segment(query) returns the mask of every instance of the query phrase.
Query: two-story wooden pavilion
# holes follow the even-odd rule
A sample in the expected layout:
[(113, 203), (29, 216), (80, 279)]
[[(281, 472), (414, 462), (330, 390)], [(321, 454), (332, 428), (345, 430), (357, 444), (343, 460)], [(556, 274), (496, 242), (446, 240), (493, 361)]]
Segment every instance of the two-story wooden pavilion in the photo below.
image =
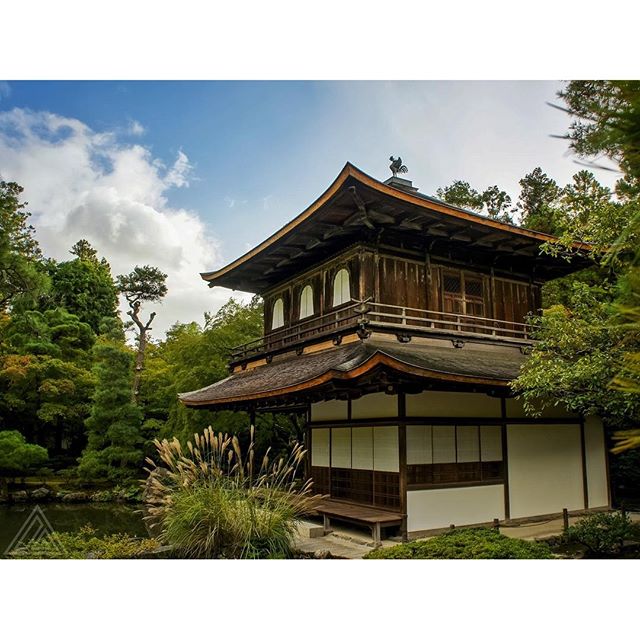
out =
[(303, 411), (307, 415), (311, 474), (317, 491), (331, 496), (324, 507), (328, 515), (379, 526), (398, 525), (402, 533), (414, 535), (450, 526), (519, 519), (605, 507), (610, 504), (606, 448), (601, 420), (549, 410), (536, 419), (525, 414), (522, 402), (511, 394), (509, 384), (518, 374), (532, 340), (525, 316), (539, 311), (541, 284), (586, 264), (580, 257), (570, 263), (541, 252), (539, 247), (553, 237), (484, 217), (419, 193), (409, 180), (393, 177), (382, 184), (348, 163), (327, 190), (301, 214), (252, 250), (219, 271), (200, 274), (211, 285), (261, 294), (264, 300), (264, 338), (237, 348), (232, 357), (230, 377), (202, 389), (181, 394), (180, 400), (190, 408)]

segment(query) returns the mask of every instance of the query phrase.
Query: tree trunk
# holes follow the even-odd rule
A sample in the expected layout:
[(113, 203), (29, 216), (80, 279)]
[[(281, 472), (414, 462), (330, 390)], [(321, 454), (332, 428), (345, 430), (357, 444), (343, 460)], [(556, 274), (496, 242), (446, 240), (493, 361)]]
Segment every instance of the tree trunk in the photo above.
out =
[(138, 349), (136, 357), (134, 376), (132, 390), (132, 402), (137, 405), (138, 399), (141, 380), (144, 364), (144, 359), (147, 342), (147, 328), (141, 328), (140, 330), (138, 342)]

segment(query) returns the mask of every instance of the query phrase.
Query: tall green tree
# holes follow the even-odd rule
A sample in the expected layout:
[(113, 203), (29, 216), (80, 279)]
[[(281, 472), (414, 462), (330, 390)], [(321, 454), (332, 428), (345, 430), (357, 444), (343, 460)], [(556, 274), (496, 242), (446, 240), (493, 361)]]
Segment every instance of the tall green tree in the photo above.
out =
[(557, 232), (555, 219), (557, 203), (561, 190), (555, 181), (542, 171), (541, 167), (536, 167), (533, 171), (523, 177), (519, 182), (521, 190), (516, 206), (516, 210), (520, 217), (522, 226), (526, 228), (552, 234)]
[(143, 416), (141, 409), (131, 401), (131, 386), (133, 370), (133, 355), (126, 345), (124, 339), (124, 334), (116, 321), (108, 322), (108, 327), (103, 327), (103, 334), (93, 347), (95, 388), (92, 398), (91, 412), (85, 423), (88, 437), (87, 445), (79, 461), (78, 474), (85, 479), (109, 478), (114, 481), (126, 480), (134, 477), (140, 472), (143, 459), (141, 428)]
[(27, 311), (13, 314), (3, 330), (4, 347), (0, 357), (0, 428), (18, 428), (28, 439), (46, 447), (58, 457), (65, 450), (72, 452), (83, 445), (84, 437), (83, 423), (88, 414), (93, 383), (90, 352), (96, 336), (88, 325), (62, 308), (43, 312)]
[(167, 294), (166, 275), (156, 267), (146, 265), (141, 267), (137, 265), (131, 273), (118, 276), (117, 281), (119, 291), (123, 294), (130, 308), (128, 314), (137, 330), (137, 350), (135, 368), (131, 391), (133, 401), (137, 403), (142, 374), (144, 369), (145, 354), (148, 342), (148, 337), (156, 312), (151, 312), (146, 322), (141, 318), (142, 302), (159, 302)]
[(229, 351), (232, 347), (262, 336), (262, 302), (256, 297), (247, 306), (232, 299), (214, 315), (206, 314), (203, 327), (196, 323), (176, 324), (168, 330), (165, 340), (150, 350), (141, 385), (140, 402), (146, 414), (163, 422), (162, 435), (168, 437), (175, 436), (184, 441), (210, 424), (215, 424), (217, 429), (236, 432), (249, 424), (247, 416), (226, 412), (196, 411), (186, 408), (177, 401), (178, 393), (196, 389), (220, 380), (229, 375), (228, 364)]
[(42, 255), (35, 237), (35, 230), (29, 223), (30, 213), (26, 211), (26, 203), (20, 201), (23, 188), (15, 182), (0, 181), (0, 312), (5, 311), (20, 297), (35, 300), (39, 294), (47, 288), (48, 280), (41, 265)]
[(478, 212), (481, 212), (484, 206), (482, 194), (470, 186), (468, 182), (460, 180), (454, 180), (450, 185), (436, 190), (437, 197), (452, 205)]
[[(605, 156), (615, 164), (621, 176), (616, 185), (616, 198), (587, 171), (579, 172), (559, 196), (560, 249), (570, 258), (569, 243), (574, 240), (594, 243), (593, 259), (599, 264), (598, 270), (590, 269), (589, 278), (598, 275), (599, 279), (572, 283), (563, 305), (548, 310), (539, 321), (538, 334), (540, 338), (514, 387), (527, 398), (564, 405), (586, 413), (597, 413), (602, 416), (609, 431), (618, 430), (619, 445), (617, 451), (640, 445), (640, 436), (632, 430), (640, 421), (640, 282), (638, 241), (640, 231), (640, 82), (590, 81), (573, 81), (560, 93), (573, 120), (566, 137), (577, 156), (598, 167)], [(638, 460), (630, 464), (628, 458), (613, 466), (623, 468), (637, 480)]]
[(42, 300), (41, 307), (53, 309), (63, 307), (91, 326), (94, 332), (98, 334), (100, 325), (104, 317), (117, 317), (118, 290), (112, 277), (110, 267), (105, 258), (99, 259), (96, 250), (85, 240), (81, 240), (72, 247), (71, 252), (76, 258), (68, 261), (57, 263), (50, 261), (48, 269), (51, 280), (51, 287), (48, 295)]
[(511, 198), (506, 191), (502, 190), (496, 185), (490, 186), (481, 192), (471, 187), (469, 183), (461, 180), (455, 180), (452, 184), (446, 187), (437, 189), (436, 194), (439, 198), (450, 204), (484, 214), (493, 219), (508, 223), (513, 223), (510, 213), (511, 209)]
[(623, 191), (629, 188), (637, 191), (640, 182), (640, 80), (609, 81), (591, 80), (570, 81), (558, 95), (565, 103), (563, 108), (573, 118), (566, 136), (571, 148), (579, 157), (587, 159), (597, 165), (599, 157), (606, 156), (622, 174), (621, 185)]

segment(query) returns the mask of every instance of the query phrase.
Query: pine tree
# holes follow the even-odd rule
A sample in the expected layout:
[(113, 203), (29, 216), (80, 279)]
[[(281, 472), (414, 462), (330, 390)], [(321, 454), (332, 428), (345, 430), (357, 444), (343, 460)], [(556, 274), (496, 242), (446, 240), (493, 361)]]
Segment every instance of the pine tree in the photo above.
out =
[(81, 477), (90, 478), (106, 477), (118, 481), (134, 477), (142, 464), (142, 440), (140, 432), (143, 417), (142, 412), (131, 400), (131, 390), (133, 355), (125, 346), (122, 332), (114, 328), (118, 321), (112, 321), (109, 330), (102, 328), (106, 334), (101, 337), (93, 350), (94, 362), (93, 372), (96, 380), (96, 384), (90, 417), (85, 422), (88, 435), (87, 447), (79, 461), (78, 473)]

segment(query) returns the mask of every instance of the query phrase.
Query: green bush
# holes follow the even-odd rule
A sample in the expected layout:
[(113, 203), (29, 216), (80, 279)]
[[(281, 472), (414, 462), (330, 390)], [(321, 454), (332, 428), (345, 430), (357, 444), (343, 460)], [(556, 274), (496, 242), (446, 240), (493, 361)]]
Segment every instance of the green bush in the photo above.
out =
[(430, 539), (415, 541), (386, 548), (379, 548), (367, 554), (365, 559), (546, 559), (554, 557), (546, 544), (506, 537), (494, 529), (480, 528), (468, 529), (457, 529)]
[(296, 445), (288, 459), (279, 459), (272, 463), (266, 454), (259, 469), (254, 469), (253, 429), (247, 454), (243, 455), (237, 438), (215, 433), (209, 428), (202, 435), (196, 434), (184, 452), (178, 440), (155, 442), (163, 466), (157, 468), (153, 463), (144, 493), (148, 514), (145, 518), (161, 542), (173, 546), (177, 555), (193, 558), (277, 558), (290, 557), (298, 519), (317, 505), (318, 497), (311, 495), (309, 482), (300, 484), (296, 476), (305, 453), (300, 445)]
[(24, 475), (45, 464), (48, 459), (48, 453), (46, 449), (38, 445), (27, 443), (24, 437), (20, 432), (13, 430), (0, 431), (0, 475), (7, 476), (13, 476)]
[(609, 513), (604, 512), (593, 514), (582, 519), (575, 524), (569, 527), (562, 537), (562, 541), (568, 543), (578, 543), (583, 545), (594, 555), (611, 555), (619, 551), (624, 541), (629, 540), (640, 541), (640, 526), (631, 522), (627, 514), (619, 512)]
[(11, 558), (32, 559), (84, 559), (88, 558), (103, 559), (120, 559), (135, 558), (158, 549), (160, 545), (156, 539), (143, 539), (132, 537), (126, 534), (116, 534), (100, 537), (96, 537), (96, 531), (89, 526), (85, 526), (76, 533), (55, 532), (50, 536), (31, 541), (10, 554)]

